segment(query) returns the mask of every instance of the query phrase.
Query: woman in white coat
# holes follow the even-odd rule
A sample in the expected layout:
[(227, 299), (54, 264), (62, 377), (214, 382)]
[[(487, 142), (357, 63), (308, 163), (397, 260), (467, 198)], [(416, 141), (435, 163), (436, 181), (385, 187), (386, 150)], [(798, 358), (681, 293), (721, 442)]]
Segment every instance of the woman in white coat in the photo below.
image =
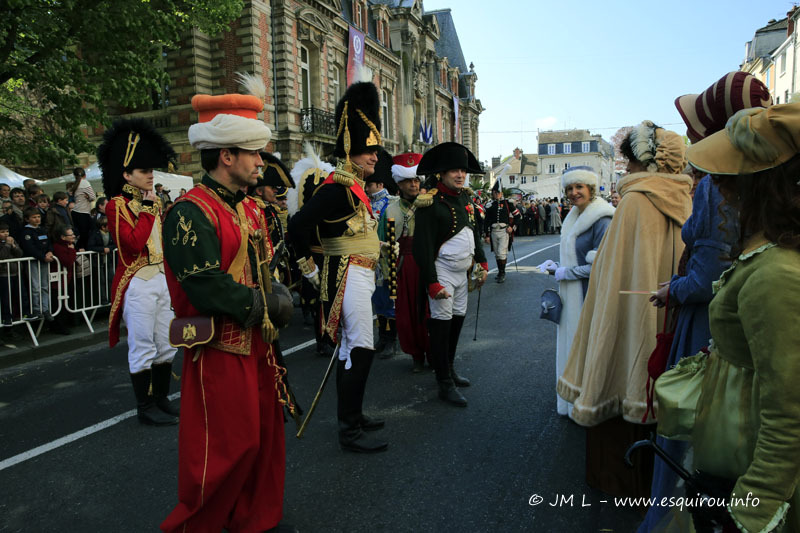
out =
[[(614, 213), (614, 208), (596, 194), (599, 184), (597, 174), (589, 166), (578, 166), (567, 169), (562, 175), (562, 190), (573, 206), (561, 227), (560, 262), (547, 261), (538, 267), (553, 273), (559, 285), (559, 292), (563, 305), (557, 333), (556, 380), (561, 376), (565, 368), (587, 289), (593, 260), (601, 241)], [(568, 402), (557, 396), (557, 410), (560, 415), (568, 415), (571, 406)]]

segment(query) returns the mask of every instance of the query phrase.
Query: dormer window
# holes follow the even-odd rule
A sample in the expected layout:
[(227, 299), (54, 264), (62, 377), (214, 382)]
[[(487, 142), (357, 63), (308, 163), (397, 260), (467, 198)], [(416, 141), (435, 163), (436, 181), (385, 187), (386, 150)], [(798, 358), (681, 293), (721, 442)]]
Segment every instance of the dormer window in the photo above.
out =
[(356, 27), (362, 30), (366, 30), (366, 19), (367, 21), (366, 12), (366, 3), (362, 0), (354, 0), (352, 5), (353, 11), (353, 21)]

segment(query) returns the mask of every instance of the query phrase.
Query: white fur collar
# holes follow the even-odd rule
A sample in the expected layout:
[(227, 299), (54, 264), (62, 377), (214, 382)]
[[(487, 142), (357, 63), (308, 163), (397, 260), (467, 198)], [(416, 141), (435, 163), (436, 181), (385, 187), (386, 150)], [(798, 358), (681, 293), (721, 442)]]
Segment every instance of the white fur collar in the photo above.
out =
[(603, 199), (598, 197), (591, 201), (591, 202), (581, 213), (577, 208), (573, 207), (564, 221), (561, 233), (560, 262), (560, 266), (578, 266), (578, 259), (576, 255), (575, 244), (578, 236), (590, 229), (595, 222), (601, 218), (614, 215), (615, 209)]

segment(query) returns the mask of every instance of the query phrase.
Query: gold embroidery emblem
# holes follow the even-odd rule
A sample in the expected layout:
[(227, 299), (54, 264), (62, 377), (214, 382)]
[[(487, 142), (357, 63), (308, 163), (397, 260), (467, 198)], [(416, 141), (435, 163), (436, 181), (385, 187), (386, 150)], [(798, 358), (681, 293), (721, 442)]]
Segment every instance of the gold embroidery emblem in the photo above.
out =
[[(180, 241), (184, 246), (190, 243), (193, 248), (197, 240), (197, 236), (195, 231), (192, 228), (193, 220), (186, 221), (183, 215), (180, 216), (177, 226), (176, 236), (171, 241), (172, 245), (176, 245)], [(181, 238), (181, 231), (183, 231), (183, 235)]]
[(184, 341), (191, 341), (195, 339), (197, 335), (196, 326), (192, 324), (186, 324), (183, 329), (182, 336)]

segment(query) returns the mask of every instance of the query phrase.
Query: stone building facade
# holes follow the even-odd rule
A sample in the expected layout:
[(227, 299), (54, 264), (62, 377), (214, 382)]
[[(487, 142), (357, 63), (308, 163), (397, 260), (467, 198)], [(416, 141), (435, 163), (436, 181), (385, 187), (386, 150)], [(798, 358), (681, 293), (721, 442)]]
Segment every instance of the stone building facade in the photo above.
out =
[[(364, 33), (366, 42), (364, 63), (380, 93), (384, 147), (393, 154), (411, 150), (421, 152), (429, 147), (421, 141), (420, 124), (432, 125), (432, 144), (455, 140), (468, 146), (477, 156), (479, 152), (478, 125), (482, 106), (476, 95), (477, 74), (465, 62), (449, 9), (425, 12), (422, 0), (248, 0), (240, 17), (222, 34), (213, 38), (195, 29), (184, 35), (179, 48), (164, 53), (165, 67), (171, 82), (154, 93), (150, 109), (114, 109), (112, 113), (149, 119), (172, 143), (179, 155), (179, 172), (198, 179), (202, 174), (198, 153), (188, 144), (187, 129), (198, 119), (189, 102), (194, 94), (219, 94), (240, 92), (235, 75), (238, 71), (254, 74), (263, 80), (266, 88), (263, 119), (274, 133), (268, 150), (280, 152), (283, 160), (290, 166), (303, 156), (303, 143), (311, 141), (325, 158), (332, 153), (336, 136), (335, 105), (345, 90), (350, 26)], [(93, 162), (93, 155), (83, 155), (83, 164)], [(99, 142), (100, 130), (91, 132)]]
[(596, 192), (604, 197), (610, 194), (611, 186), (615, 181), (614, 164), (614, 147), (599, 135), (593, 135), (587, 130), (574, 129), (570, 130), (544, 131), (539, 133), (538, 140), (539, 167), (540, 173), (538, 184), (541, 195), (549, 197), (563, 197), (560, 184), (560, 177), (564, 170), (570, 167), (583, 165), (591, 167), (599, 176), (600, 190)]

